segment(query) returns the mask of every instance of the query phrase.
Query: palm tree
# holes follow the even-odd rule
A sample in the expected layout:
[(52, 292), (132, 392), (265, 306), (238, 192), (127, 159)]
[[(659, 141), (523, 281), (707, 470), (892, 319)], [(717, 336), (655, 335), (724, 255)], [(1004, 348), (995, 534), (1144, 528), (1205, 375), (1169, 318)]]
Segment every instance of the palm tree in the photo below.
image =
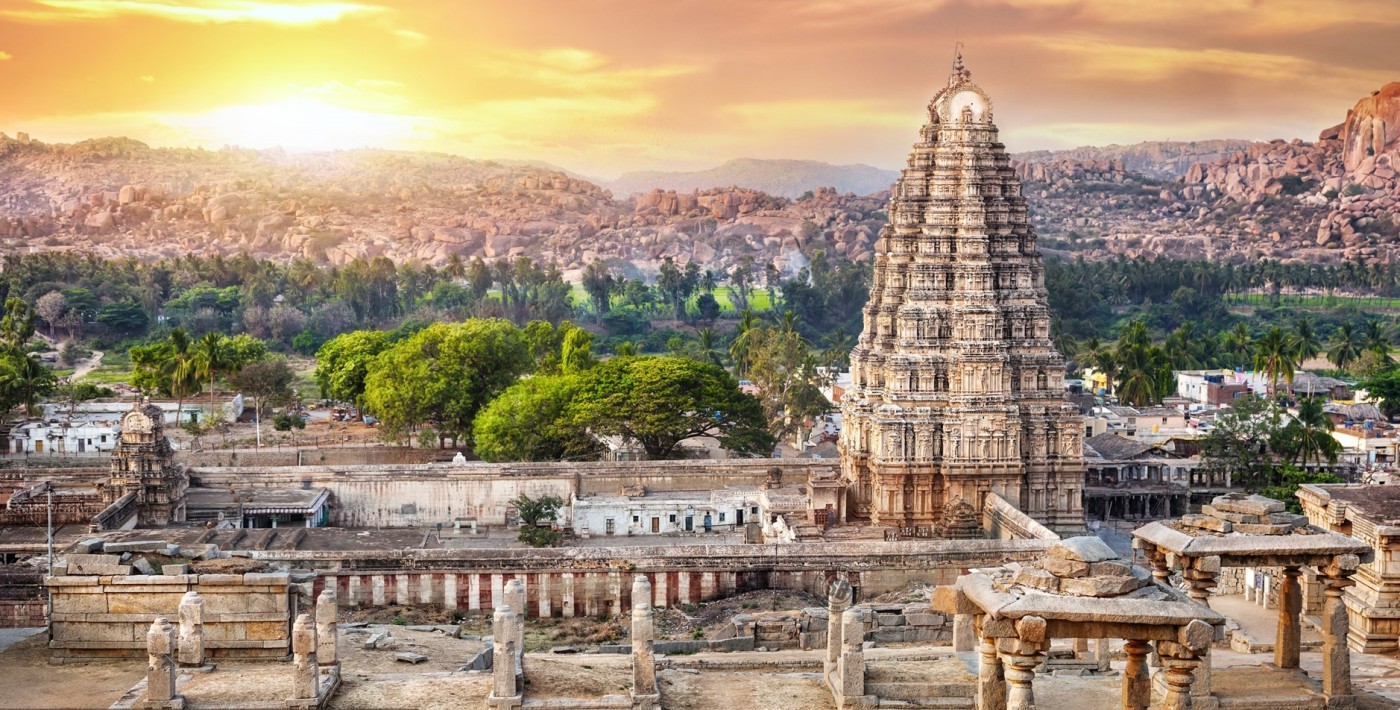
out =
[(717, 348), (718, 336), (712, 328), (707, 327), (698, 330), (697, 352), (699, 360), (723, 367), (723, 359), (722, 352)]
[(1365, 349), (1376, 352), (1381, 355), (1389, 362), (1390, 360), (1391, 338), (1384, 324), (1378, 320), (1366, 320), (1363, 338)]
[(1321, 466), (1324, 459), (1329, 463), (1336, 463), (1341, 444), (1331, 434), (1334, 427), (1332, 419), (1325, 413), (1321, 398), (1309, 397), (1300, 400), (1297, 414), (1283, 430), (1284, 447), (1298, 464), (1305, 467), (1311, 459)]
[(1160, 403), (1172, 376), (1170, 358), (1161, 347), (1137, 341), (1130, 341), (1119, 345), (1115, 359), (1119, 367), (1117, 390), (1119, 399), (1133, 406), (1139, 406)]
[(1198, 341), (1191, 323), (1186, 322), (1169, 334), (1165, 342), (1165, 348), (1174, 369), (1183, 370), (1197, 369), (1201, 367), (1201, 361), (1197, 354), (1199, 347)]
[(730, 357), (735, 363), (735, 375), (741, 378), (746, 375), (751, 363), (750, 352), (750, 346), (754, 337), (750, 334), (759, 327), (759, 321), (752, 311), (746, 309), (741, 315), (736, 336), (729, 348)]
[(1330, 342), (1327, 354), (1329, 361), (1339, 369), (1344, 370), (1362, 354), (1363, 345), (1360, 335), (1350, 322), (1345, 322), (1335, 331)]
[(1290, 386), (1296, 372), (1296, 363), (1294, 356), (1297, 350), (1290, 338), (1284, 335), (1281, 327), (1273, 327), (1255, 345), (1254, 369), (1265, 373), (1270, 383), (1270, 395), (1276, 391), (1278, 380), (1282, 377)]
[[(13, 394), (11, 401), (16, 401), (22, 405), (26, 414), (32, 416), (36, 414), (39, 401), (51, 392), (55, 383), (53, 372), (32, 355), (18, 355), (11, 357), (0, 359), (0, 392)], [(1, 417), (5, 412), (0, 412)]]
[(1238, 322), (1234, 328), (1225, 335), (1224, 349), (1234, 357), (1234, 365), (1239, 366), (1245, 366), (1249, 363), (1253, 348), (1253, 337), (1244, 322)]
[(170, 358), (165, 365), (170, 376), (170, 393), (177, 398), (176, 423), (178, 426), (183, 415), (183, 398), (199, 392), (200, 386), (194, 354), (191, 348), (192, 342), (184, 329), (177, 327), (171, 331), (167, 338), (171, 354)]
[(216, 416), (215, 393), (215, 381), (219, 372), (224, 370), (230, 365), (230, 355), (225, 337), (220, 333), (211, 332), (206, 334), (195, 344), (194, 355), (194, 367), (197, 377), (203, 379), (207, 377), (210, 386), (211, 418)]
[(1323, 351), (1323, 346), (1316, 332), (1306, 317), (1300, 317), (1295, 322), (1292, 336), (1295, 348), (1295, 356), (1300, 365), (1318, 356)]

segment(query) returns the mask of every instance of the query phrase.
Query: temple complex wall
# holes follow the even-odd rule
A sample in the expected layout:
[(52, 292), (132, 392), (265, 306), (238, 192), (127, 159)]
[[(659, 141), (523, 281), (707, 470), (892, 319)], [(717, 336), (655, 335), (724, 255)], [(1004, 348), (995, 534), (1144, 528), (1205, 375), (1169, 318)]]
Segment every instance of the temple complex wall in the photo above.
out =
[(616, 494), (623, 488), (640, 486), (651, 492), (680, 491), (705, 491), (728, 487), (758, 487), (764, 485), (771, 469), (778, 468), (787, 482), (804, 482), (813, 472), (836, 472), (836, 462), (805, 459), (739, 459), (720, 461), (657, 461), (492, 464), (422, 464), (387, 466), (224, 467), (191, 470), (192, 484), (209, 488), (328, 488), (333, 496), (331, 525), (347, 527), (415, 527), (475, 518), (482, 525), (505, 525), (514, 500), (523, 494), (535, 497), (554, 495), (568, 501), (571, 495)]

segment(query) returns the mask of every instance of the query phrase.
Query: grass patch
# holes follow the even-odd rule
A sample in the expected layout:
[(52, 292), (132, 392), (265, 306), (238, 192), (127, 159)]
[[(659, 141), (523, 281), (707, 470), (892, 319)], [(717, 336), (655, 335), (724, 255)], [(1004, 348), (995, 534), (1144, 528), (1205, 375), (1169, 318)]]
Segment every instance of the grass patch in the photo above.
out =
[(101, 366), (82, 377), (79, 381), (102, 385), (125, 384), (129, 383), (134, 373), (130, 368)]

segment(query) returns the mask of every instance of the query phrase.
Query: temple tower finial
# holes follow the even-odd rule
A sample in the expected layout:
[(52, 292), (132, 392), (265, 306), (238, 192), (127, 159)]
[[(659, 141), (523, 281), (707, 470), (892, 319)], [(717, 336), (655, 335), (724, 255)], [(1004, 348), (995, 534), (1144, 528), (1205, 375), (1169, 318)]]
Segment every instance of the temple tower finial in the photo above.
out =
[(950, 80), (950, 86), (969, 81), (972, 73), (965, 67), (961, 51), (963, 46), (963, 42), (955, 42), (955, 53)]

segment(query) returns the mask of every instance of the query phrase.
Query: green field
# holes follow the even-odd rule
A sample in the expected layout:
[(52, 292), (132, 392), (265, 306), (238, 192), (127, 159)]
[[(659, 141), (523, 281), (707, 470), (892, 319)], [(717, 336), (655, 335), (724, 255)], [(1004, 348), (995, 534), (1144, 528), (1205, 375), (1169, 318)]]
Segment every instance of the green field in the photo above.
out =
[[(768, 293), (765, 289), (754, 289), (750, 294), (750, 309), (756, 312), (766, 311), (772, 309)], [(725, 286), (716, 287), (713, 295), (723, 310), (732, 312), (734, 308), (731, 295), (731, 287)], [(587, 293), (580, 284), (572, 284), (571, 295), (575, 306), (591, 307), (591, 302)], [(615, 308), (624, 304), (619, 297), (614, 297), (612, 303)]]
[[(1339, 296), (1335, 295), (1282, 294), (1277, 297), (1277, 305), (1286, 307), (1327, 309), (1345, 307), (1385, 310), (1400, 310), (1400, 298)], [(1225, 303), (1233, 305), (1268, 306), (1275, 304), (1275, 297), (1268, 294), (1228, 294), (1224, 297)]]

